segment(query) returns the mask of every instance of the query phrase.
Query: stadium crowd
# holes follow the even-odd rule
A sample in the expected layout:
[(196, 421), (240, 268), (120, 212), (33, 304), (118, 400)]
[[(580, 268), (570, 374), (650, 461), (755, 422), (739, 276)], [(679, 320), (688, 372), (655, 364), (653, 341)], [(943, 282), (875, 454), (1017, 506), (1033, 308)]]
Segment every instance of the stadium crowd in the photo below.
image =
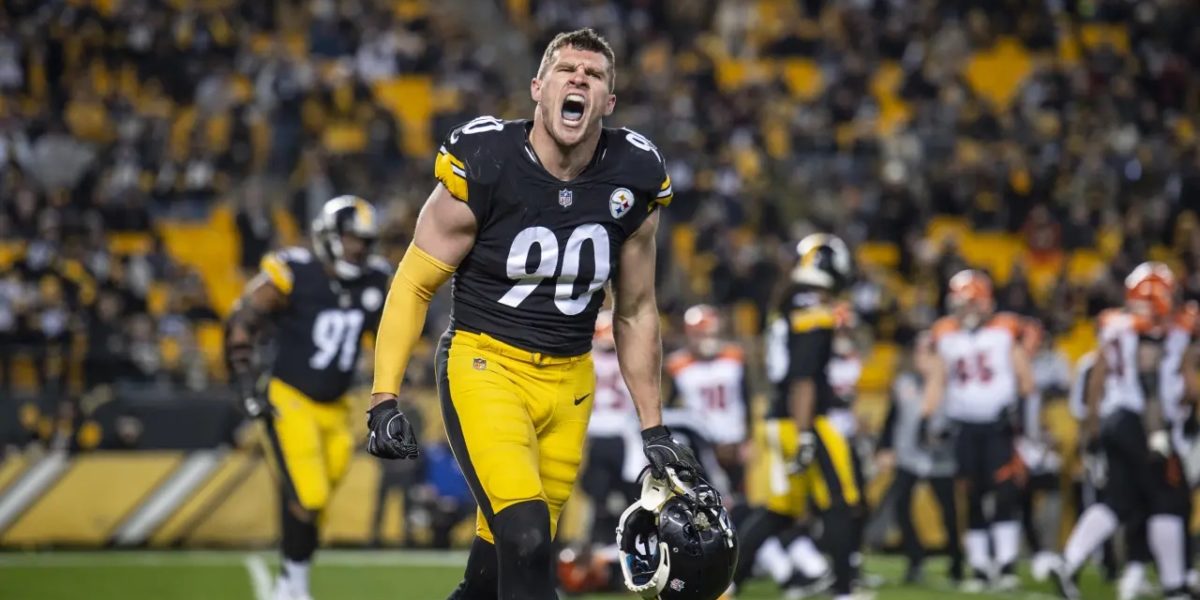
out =
[[(425, 1), (79, 2), (15, 0), (0, 10), (0, 396), (38, 395), (44, 412), (73, 415), (80, 398), (109, 387), (206, 390), (223, 385), (219, 361), (205, 360), (197, 331), (227, 312), (208, 292), (212, 282), (173, 255), (158, 233), (163, 221), (201, 222), (219, 206), (236, 211), (240, 267), (249, 275), (264, 252), (284, 240), (281, 218), (305, 228), (316, 206), (340, 192), (370, 198), (387, 216), (382, 249), (394, 260), (403, 249), (431, 179), (432, 150), (450, 128), (476, 115), (527, 116), (526, 79), (547, 39), (560, 30), (589, 25), (609, 37), (618, 55), (616, 125), (628, 126), (654, 139), (666, 157), (676, 199), (665, 215), (659, 265), (660, 304), (669, 323), (668, 346), (679, 346), (683, 308), (703, 300), (724, 310), (744, 337), (757, 335), (794, 241), (814, 230), (832, 231), (859, 250), (860, 276), (849, 294), (863, 324), (861, 342), (907, 345), (940, 314), (948, 276), (979, 257), (969, 239), (994, 234), (1016, 243), (996, 296), (1001, 308), (1039, 318), (1050, 334), (1042, 361), (1047, 379), (1066, 383), (1066, 361), (1049, 342), (1121, 299), (1123, 276), (1146, 258), (1166, 259), (1177, 269), (1188, 299), (1200, 299), (1200, 42), (1200, 7), (1184, 0), (1023, 2), (761, 1), (650, 2), (626, 0), (504, 2), (495, 6), (529, 45), (512, 62), (478, 30)], [(381, 84), (410, 77), (427, 78), (434, 92), (425, 129), (410, 129)], [(449, 309), (445, 296), (433, 306), (427, 337), (435, 339)], [(1074, 272), (1072, 256), (1097, 255), (1096, 268)], [(49, 440), (56, 429), (32, 417), (33, 437)], [(950, 235), (933, 235), (936, 222), (956, 223)], [(23, 386), (16, 366), (23, 361), (34, 368)], [(126, 233), (147, 241), (127, 247), (119, 242)]]

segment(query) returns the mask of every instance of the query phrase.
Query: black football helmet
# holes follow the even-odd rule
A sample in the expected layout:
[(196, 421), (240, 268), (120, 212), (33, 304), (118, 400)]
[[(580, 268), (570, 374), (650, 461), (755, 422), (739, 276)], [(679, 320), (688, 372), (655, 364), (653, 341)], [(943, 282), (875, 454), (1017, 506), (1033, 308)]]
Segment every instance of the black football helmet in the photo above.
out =
[(617, 531), (617, 542), (625, 585), (631, 591), (646, 599), (675, 600), (715, 600), (728, 590), (738, 558), (737, 538), (719, 493), (700, 478), (695, 484), (684, 483), (671, 468), (666, 479), (656, 479), (647, 472), (643, 473), (643, 490), (640, 499), (623, 513)]
[[(361, 276), (366, 259), (379, 234), (376, 212), (372, 205), (360, 197), (349, 195), (342, 195), (329, 200), (325, 203), (320, 213), (314, 220), (311, 228), (313, 248), (319, 259), (332, 266), (337, 277), (342, 280), (351, 281)], [(367, 245), (367, 252), (358, 260), (351, 260), (345, 254), (342, 241), (342, 235), (351, 235), (362, 239)]]
[(798, 243), (796, 251), (798, 260), (791, 274), (794, 282), (827, 290), (837, 293), (849, 284), (853, 273), (852, 259), (850, 251), (844, 242), (836, 236), (824, 233), (816, 233), (807, 236)]

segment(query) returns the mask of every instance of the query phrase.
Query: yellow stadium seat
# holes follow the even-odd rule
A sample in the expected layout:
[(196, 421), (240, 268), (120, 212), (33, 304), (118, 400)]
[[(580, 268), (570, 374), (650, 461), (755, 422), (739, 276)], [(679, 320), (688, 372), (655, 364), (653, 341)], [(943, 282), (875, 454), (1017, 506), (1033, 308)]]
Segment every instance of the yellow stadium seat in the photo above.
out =
[(803, 101), (810, 101), (820, 95), (824, 88), (822, 72), (818, 65), (812, 60), (800, 58), (783, 60), (780, 66), (781, 75), (792, 96)]
[(159, 281), (155, 281), (148, 287), (146, 301), (148, 310), (150, 314), (157, 317), (165, 314), (167, 310), (170, 297), (170, 286), (168, 282)]
[(962, 236), (959, 240), (960, 251), (969, 264), (988, 270), (997, 284), (1002, 284), (1008, 280), (1012, 268), (1023, 252), (1023, 245), (1016, 237), (1009, 234), (987, 232), (989, 233), (972, 233)]
[(24, 249), (23, 243), (14, 241), (4, 241), (0, 243), (0, 268), (8, 269), (22, 254)]
[(208, 364), (210, 372), (217, 373), (221, 371), (223, 363), (223, 328), (219, 323), (205, 322), (197, 325), (195, 332), (198, 345)]
[(1084, 284), (1089, 283), (1098, 276), (1103, 274), (1107, 264), (1100, 254), (1091, 249), (1081, 249), (1072, 252), (1068, 260), (1068, 280), (1074, 284)]
[(1079, 30), (1079, 39), (1083, 47), (1090, 50), (1095, 50), (1105, 45), (1109, 46), (1118, 54), (1128, 54), (1130, 47), (1128, 31), (1123, 25), (1113, 25), (1098, 23), (1084, 23)]
[(362, 152), (366, 146), (367, 138), (365, 129), (360, 125), (350, 122), (332, 122), (322, 131), (322, 142), (325, 149), (332, 154), (354, 154)]
[(1017, 39), (1002, 36), (991, 49), (974, 54), (969, 60), (964, 73), (968, 82), (977, 93), (991, 100), (998, 109), (1004, 109), (1008, 107), (1032, 69), (1032, 61), (1030, 56)]
[(894, 269), (898, 266), (900, 258), (899, 248), (895, 244), (887, 242), (867, 242), (862, 244), (857, 248), (856, 257), (858, 262), (863, 265), (869, 265), (882, 267), (888, 269)]
[(940, 242), (948, 237), (960, 237), (971, 229), (964, 218), (940, 215), (931, 218), (928, 223), (926, 229), (926, 237), (931, 240), (936, 242)]
[(153, 241), (149, 233), (129, 232), (109, 233), (108, 240), (108, 247), (111, 254), (118, 255), (145, 254), (151, 252), (153, 245)]
[(1058, 337), (1056, 341), (1056, 347), (1064, 353), (1074, 363), (1084, 354), (1096, 347), (1096, 332), (1094, 323), (1089, 319), (1081, 319), (1065, 334)]
[(411, 156), (428, 157), (434, 149), (430, 140), (431, 130), (433, 85), (430, 76), (404, 76), (394, 79), (376, 83), (373, 89), (376, 98), (383, 106), (387, 107), (402, 125), (404, 152)]

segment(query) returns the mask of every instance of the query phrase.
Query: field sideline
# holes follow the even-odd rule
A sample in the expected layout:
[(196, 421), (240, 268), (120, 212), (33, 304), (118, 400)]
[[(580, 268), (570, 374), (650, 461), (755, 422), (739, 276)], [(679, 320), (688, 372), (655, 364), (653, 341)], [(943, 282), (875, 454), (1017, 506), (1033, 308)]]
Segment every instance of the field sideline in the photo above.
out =
[[(277, 559), (274, 552), (198, 551), (113, 551), (95, 552), (0, 553), (0, 600), (127, 600), (131, 599), (194, 600), (217, 598), (229, 600), (267, 600)], [(313, 573), (313, 590), (316, 600), (443, 600), (459, 579), (465, 559), (464, 552), (322, 550)], [(963, 598), (1026, 600), (1053, 600), (1049, 585), (1027, 582), (1027, 588), (1019, 592), (966, 595), (952, 590), (941, 576), (944, 570), (941, 561), (931, 561), (925, 586), (902, 586), (898, 584), (904, 562), (895, 556), (868, 556), (868, 570), (885, 578), (889, 583), (878, 591), (878, 600), (913, 600), (936, 597), (940, 600)], [(1110, 588), (1101, 585), (1093, 571), (1084, 580), (1084, 595), (1091, 600), (1113, 598)], [(758, 582), (739, 597), (745, 600), (763, 600), (779, 597), (772, 585)], [(578, 597), (582, 600), (609, 600), (633, 596), (610, 595)]]

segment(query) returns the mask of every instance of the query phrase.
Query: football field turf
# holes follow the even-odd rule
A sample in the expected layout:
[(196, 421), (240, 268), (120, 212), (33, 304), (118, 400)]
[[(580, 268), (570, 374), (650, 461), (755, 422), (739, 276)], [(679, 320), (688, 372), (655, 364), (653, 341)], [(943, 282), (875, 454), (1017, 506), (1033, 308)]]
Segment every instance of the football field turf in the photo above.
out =
[[(275, 553), (257, 553), (213, 551), (113, 551), (105, 552), (0, 553), (0, 600), (116, 600), (139, 599), (172, 600), (267, 600), (276, 562)], [(322, 550), (312, 575), (315, 600), (443, 600), (460, 578), (466, 554), (459, 552), (352, 551)], [(963, 594), (953, 591), (942, 577), (944, 570), (941, 561), (930, 561), (926, 584), (919, 586), (900, 586), (903, 560), (888, 556), (868, 556), (867, 571), (880, 575), (888, 582), (876, 592), (878, 600), (957, 599), (961, 598), (1031, 600), (1053, 600), (1049, 585), (1027, 582), (1024, 590), (1008, 593)], [(1113, 598), (1112, 589), (1099, 583), (1093, 569), (1084, 578), (1084, 598), (1099, 600)], [(744, 600), (762, 600), (780, 597), (773, 585), (757, 582), (738, 597)], [(575, 597), (584, 600), (632, 598), (632, 594)]]

